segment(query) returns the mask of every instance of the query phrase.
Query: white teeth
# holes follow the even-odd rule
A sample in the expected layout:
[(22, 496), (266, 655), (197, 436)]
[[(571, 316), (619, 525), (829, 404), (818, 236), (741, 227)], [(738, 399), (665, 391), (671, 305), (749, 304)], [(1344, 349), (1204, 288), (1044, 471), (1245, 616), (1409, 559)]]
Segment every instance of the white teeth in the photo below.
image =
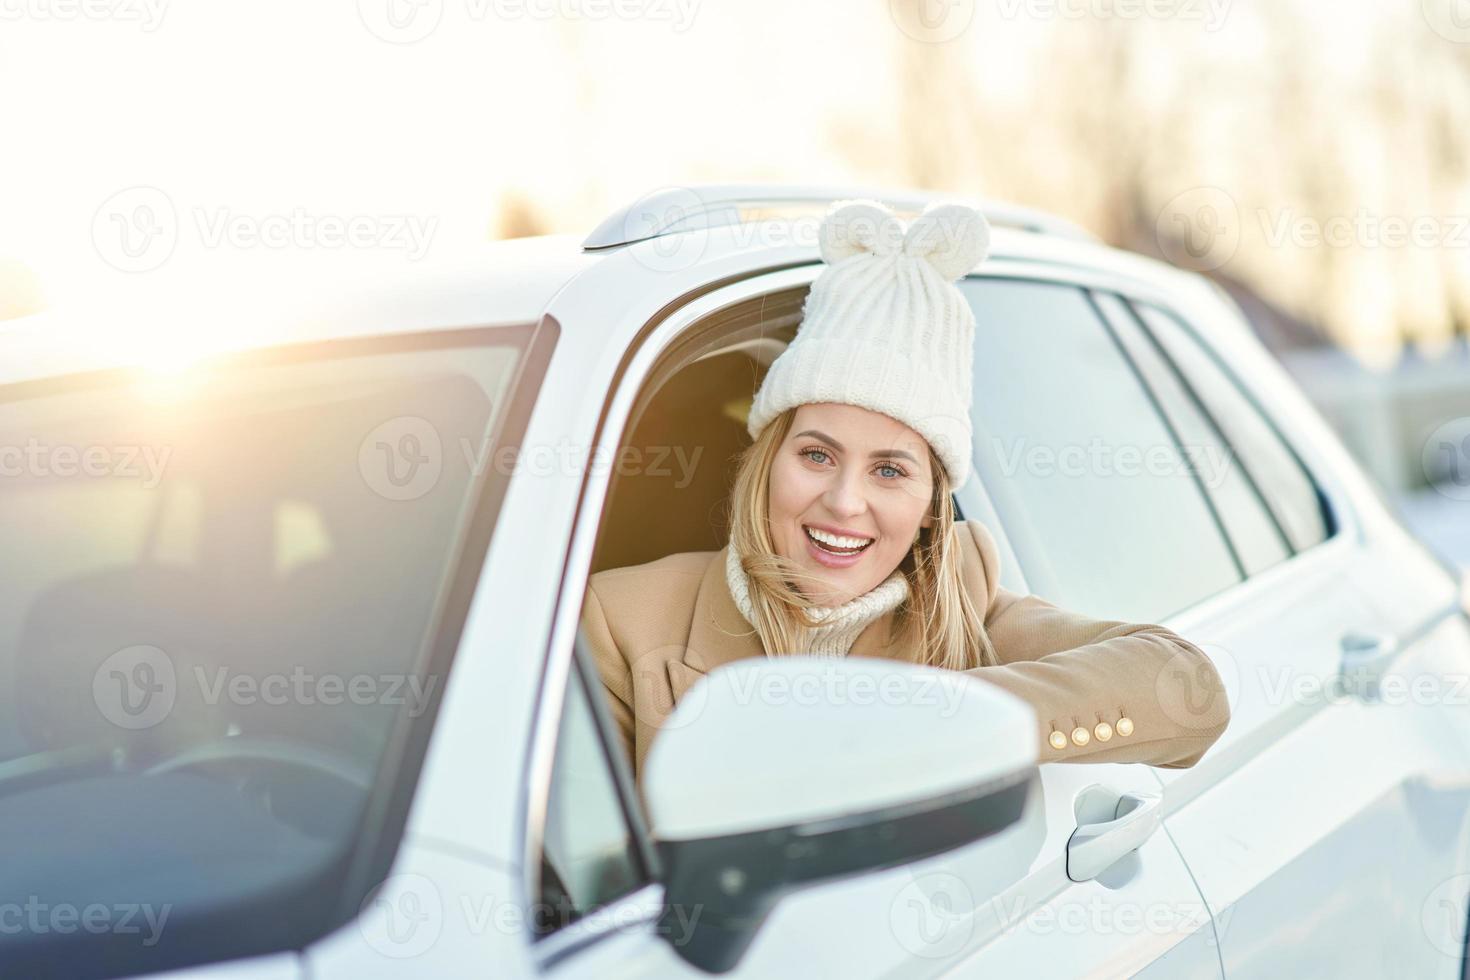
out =
[(804, 526), (807, 534), (820, 543), (843, 549), (853, 550), (860, 549), (871, 543), (873, 539), (869, 538), (855, 538), (830, 534), (808, 526)]

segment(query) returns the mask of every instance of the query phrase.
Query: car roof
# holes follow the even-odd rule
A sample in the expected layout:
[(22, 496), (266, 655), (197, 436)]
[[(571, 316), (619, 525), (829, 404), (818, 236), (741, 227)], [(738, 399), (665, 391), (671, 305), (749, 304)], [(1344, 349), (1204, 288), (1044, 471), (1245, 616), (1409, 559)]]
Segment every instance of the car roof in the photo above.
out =
[[(381, 263), (344, 263), (329, 273), (307, 266), (268, 277), (236, 271), (162, 281), (157, 289), (140, 289), (125, 302), (82, 302), (0, 324), (0, 384), (86, 371), (125, 367), (168, 368), (210, 355), (296, 343), (527, 323), (537, 320), (558, 291), (579, 274), (619, 254), (670, 248), (670, 242), (654, 240), (601, 249), (583, 249), (583, 235), (566, 233), (496, 241), (385, 270)], [(1165, 289), (1200, 280), (1151, 259), (1079, 238), (995, 226), (991, 238), (991, 257), (1048, 264)], [(820, 261), (813, 234), (802, 238), (796, 219), (765, 219), (757, 236), (744, 224), (675, 233), (699, 238), (698, 263), (728, 268), (732, 258), (748, 263), (749, 270)], [(588, 342), (606, 341), (596, 324), (562, 324), (572, 337), (585, 330)]]

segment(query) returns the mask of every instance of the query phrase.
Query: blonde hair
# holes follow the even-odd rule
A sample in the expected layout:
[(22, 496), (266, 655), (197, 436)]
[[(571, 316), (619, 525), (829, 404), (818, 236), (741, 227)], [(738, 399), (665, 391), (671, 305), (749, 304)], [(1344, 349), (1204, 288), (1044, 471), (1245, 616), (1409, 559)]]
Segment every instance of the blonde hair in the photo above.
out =
[[(983, 625), (983, 617), (963, 584), (955, 541), (954, 514), (947, 472), (930, 447), (929, 460), (935, 483), (929, 507), (934, 525), (925, 528), (898, 567), (907, 580), (908, 596), (896, 610), (888, 643), (899, 643), (908, 661), (959, 670), (1000, 663)], [(822, 584), (819, 578), (775, 551), (770, 527), (768, 486), (774, 459), (793, 423), (797, 409), (791, 407), (767, 424), (755, 441), (738, 455), (738, 467), (730, 500), (730, 543), (747, 574), (755, 628), (768, 654), (797, 650), (804, 630), (818, 625), (806, 612), (817, 604), (796, 590), (792, 583)]]

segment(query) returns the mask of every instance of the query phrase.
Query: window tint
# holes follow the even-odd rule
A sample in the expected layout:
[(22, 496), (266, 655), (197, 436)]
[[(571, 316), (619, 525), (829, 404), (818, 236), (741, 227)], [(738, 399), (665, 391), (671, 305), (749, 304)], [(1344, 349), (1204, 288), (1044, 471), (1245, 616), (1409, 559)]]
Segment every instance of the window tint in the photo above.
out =
[(959, 284), (973, 306), (977, 321), (973, 410), (976, 466), (1035, 593), (1055, 603), (1101, 618), (1156, 622), (1239, 581), (1242, 577), (1206, 498), (1139, 377), (1085, 295), (1072, 287), (1026, 281), (966, 279)]
[(630, 892), (647, 880), (639, 856), (633, 828), (626, 816), (583, 677), (574, 662), (559, 728), (544, 830), (539, 904), (535, 916), (537, 930), (546, 933), (575, 921), (608, 902)]
[(1152, 391), (1225, 530), (1247, 576), (1285, 560), (1291, 553), (1284, 534), (1267, 508), (1251, 478), (1234, 455), (1233, 449), (1174, 368), (1118, 296), (1098, 293), (1094, 297), (1123, 346)]
[(1302, 551), (1326, 539), (1328, 526), (1319, 492), (1298, 458), (1256, 406), (1174, 315), (1147, 304), (1137, 304), (1135, 308), (1222, 429), (1242, 467), (1263, 495), (1295, 551)]

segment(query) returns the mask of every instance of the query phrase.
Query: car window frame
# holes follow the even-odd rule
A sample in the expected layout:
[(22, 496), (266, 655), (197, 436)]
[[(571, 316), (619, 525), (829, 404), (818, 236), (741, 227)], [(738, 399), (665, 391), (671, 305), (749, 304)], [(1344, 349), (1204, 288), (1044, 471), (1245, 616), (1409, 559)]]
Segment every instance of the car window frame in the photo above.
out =
[[(202, 371), (262, 368), (436, 349), (463, 349), (512, 342), (520, 352), (505, 393), (507, 400), (486, 437), (488, 443), (507, 440), (517, 443), (524, 438), (553, 353), (560, 340), (560, 327), (543, 319), (495, 324), (478, 324), (285, 341), (208, 353), (189, 368)], [(377, 773), (386, 780), (380, 789), (376, 784), (353, 837), (336, 907), (325, 914), (326, 927), (307, 941), (315, 943), (358, 918), (364, 902), (390, 873), (403, 848), (411, 808), (424, 776), (429, 743), (437, 725), (446, 684), (435, 684), (418, 715), (401, 714), (394, 719)], [(446, 555), (445, 580), (420, 642), (424, 675), (448, 678), (459, 656), (472, 597), (484, 570), (510, 483), (510, 474), (485, 466), (466, 486), (463, 517)], [(124, 364), (25, 378), (0, 385), (0, 404), (148, 382), (156, 374), (145, 364)], [(183, 969), (205, 969), (225, 962), (212, 958)]]
[[(563, 705), (572, 670), (588, 656), (578, 654), (581, 613), (614, 473), (607, 467), (586, 467), (564, 556), (543, 674), (540, 681), (530, 746), (519, 789), (519, 831), (522, 868), (517, 880), (524, 908), (532, 908), (540, 893), (539, 867), (548, 798)], [(606, 392), (591, 446), (615, 449), (631, 429), (631, 417), (642, 392), (668, 352), (705, 318), (763, 295), (809, 286), (824, 265), (817, 260), (753, 268), (715, 280), (666, 302), (630, 343)], [(624, 812), (636, 815), (637, 824), (630, 829), (652, 879), (645, 885), (601, 907), (605, 915), (586, 916), (530, 943), (531, 955), (541, 973), (630, 927), (653, 922), (662, 910), (664, 888), (660, 863), (644, 808), (626, 759), (611, 773)], [(611, 717), (603, 703), (593, 713), (605, 750), (613, 746)], [(601, 689), (601, 680), (594, 670), (595, 689)]]
[[(1141, 343), (1152, 351), (1162, 370), (1172, 377), (1214, 441), (1223, 447), (1234, 448), (1216, 416), (1210, 410), (1183, 370), (1125, 297), (1119, 293), (1097, 290), (1092, 293), (1092, 298), (1117, 338), (1121, 329), (1133, 329), (1139, 333)], [(1235, 558), (1242, 582), (1281, 561), (1288, 560), (1296, 554), (1286, 532), (1249, 469), (1241, 468), (1246, 488), (1260, 513), (1264, 515), (1285, 554), (1280, 560), (1253, 573), (1248, 569), (1239, 535), (1232, 532), (1232, 521), (1227, 518), (1220, 495), (1197, 479), (1197, 483), (1209, 500), (1221, 532)], [(1177, 445), (1183, 446), (1181, 435), (1157, 383), (1149, 378), (1150, 372), (1141, 365), (1136, 355), (1129, 353), (1130, 358), (1144, 383), (1150, 390), (1159, 412), (1165, 417)], [(1098, 302), (1100, 296), (1116, 302), (1118, 309), (1115, 314)], [(1115, 317), (1127, 318), (1126, 325), (1113, 322)]]
[(1322, 539), (1303, 549), (1296, 548), (1267, 496), (1247, 467), (1245, 474), (1292, 552), (1286, 561), (1314, 551), (1335, 538), (1343, 529), (1343, 524), (1319, 475), (1278, 422), (1214, 347), (1177, 311), (1157, 302), (1136, 302), (1125, 296), (1119, 295), (1136, 322), (1167, 361), (1222, 439), (1234, 449), (1223, 427), (1200, 392), (1191, 373), (1180, 364), (1137, 308), (1141, 305), (1150, 307), (1173, 322), (1188, 341), (1199, 349), (1220, 378), (1248, 404), (1254, 413), (1291, 457), (1311, 486), (1326, 533)]

